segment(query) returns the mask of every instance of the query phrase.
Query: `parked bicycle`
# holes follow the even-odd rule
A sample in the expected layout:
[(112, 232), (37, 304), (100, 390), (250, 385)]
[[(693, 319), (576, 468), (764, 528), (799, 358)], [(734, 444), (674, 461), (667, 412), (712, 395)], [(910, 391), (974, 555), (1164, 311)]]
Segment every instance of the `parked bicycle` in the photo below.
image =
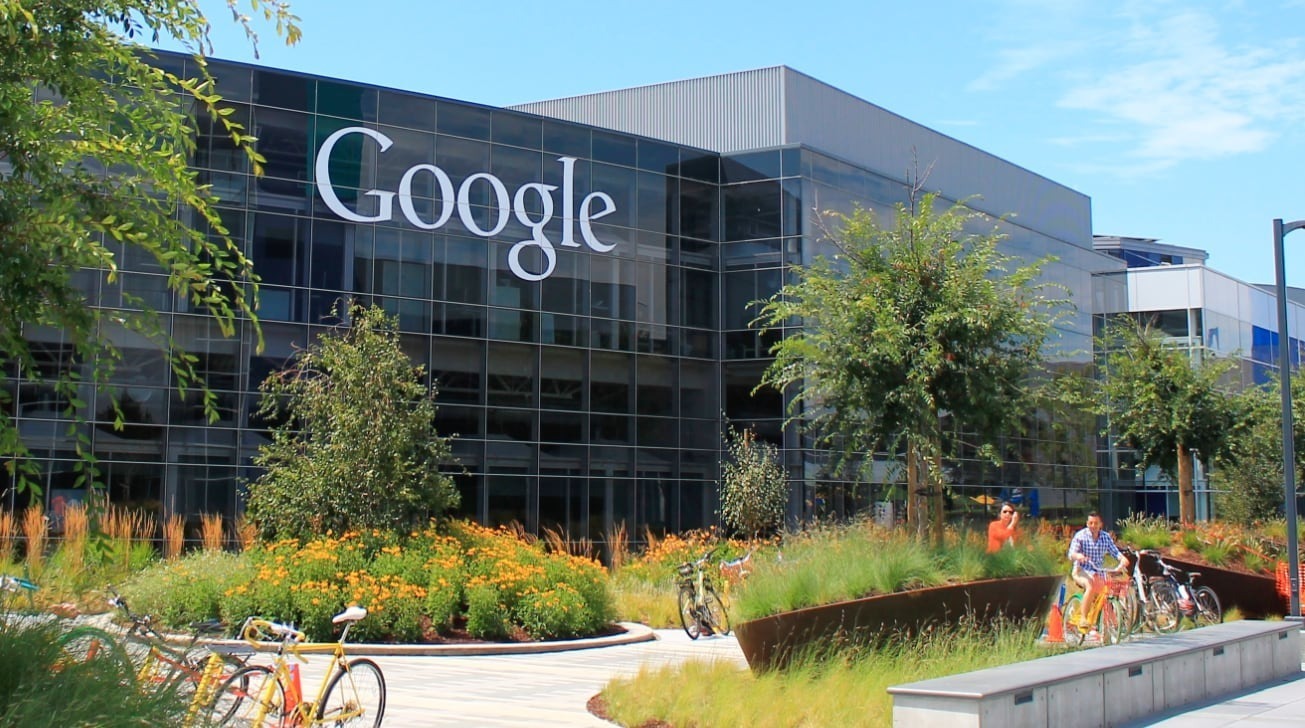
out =
[(1196, 584), (1202, 573), (1197, 571), (1186, 571), (1161, 561), (1164, 579), (1170, 583), (1177, 594), (1177, 605), (1182, 616), (1191, 620), (1196, 627), (1208, 626), (1222, 622), (1222, 608), (1219, 598), (1211, 587)]
[[(62, 653), (53, 666), (56, 671), (64, 669), (72, 664), (96, 660), (120, 676), (123, 681), (134, 680), (134, 670), (126, 650), (111, 634), (100, 628), (87, 625), (77, 625), (59, 632), (57, 640)], [(3, 620), (23, 620), (30, 624), (57, 621), (58, 617), (49, 613), (16, 614), (10, 611), (10, 595), (25, 594), (31, 612), (35, 612), (35, 593), (41, 588), (37, 584), (25, 578), (0, 574), (0, 591), (4, 596)]]
[[(1099, 588), (1094, 588), (1095, 598), (1092, 605), (1083, 605), (1083, 593), (1074, 594), (1066, 601), (1063, 621), (1066, 644), (1080, 646), (1087, 643), (1116, 644), (1127, 638), (1129, 634), (1125, 605), (1104, 575), (1098, 574), (1093, 577), (1099, 581)], [(1080, 621), (1090, 625), (1087, 629), (1080, 628)], [(1079, 619), (1081, 615), (1086, 616), (1084, 620)]]
[(1128, 560), (1130, 576), (1126, 585), (1124, 600), (1125, 612), (1130, 632), (1139, 631), (1143, 628), (1159, 633), (1171, 633), (1180, 629), (1181, 621), (1178, 593), (1174, 585), (1165, 575), (1164, 569), (1166, 565), (1158, 552), (1151, 550), (1134, 550), (1121, 547), (1121, 551)]
[(722, 593), (723, 601), (727, 610), (731, 602), (731, 593), (734, 586), (741, 583), (748, 578), (752, 571), (752, 558), (755, 548), (749, 550), (744, 554), (736, 558), (722, 561), (719, 565), (722, 578)]
[(195, 725), (215, 696), (217, 688), (247, 662), (255, 651), (247, 646), (206, 645), (202, 651), (196, 648), (201, 638), (216, 636), (224, 630), (224, 624), (215, 620), (192, 623), (189, 640), (181, 644), (173, 643), (155, 628), (153, 617), (131, 611), (126, 599), (109, 586), (109, 604), (117, 609), (129, 623), (126, 633), (127, 648), (136, 665), (136, 679), (143, 689), (175, 687), (178, 695), (188, 703), (188, 711), (182, 726)]
[(308, 662), (302, 655), (323, 649), (304, 645), (305, 634), (292, 626), (256, 618), (247, 619), (241, 631), (242, 638), (256, 649), (276, 643), (276, 657), (271, 666), (248, 665), (231, 676), (219, 689), (210, 711), (216, 725), (303, 727), (320, 725), (379, 727), (385, 711), (386, 689), (384, 677), (378, 665), (370, 659), (348, 659), (346, 647), (347, 636), (352, 625), (366, 616), (366, 608), (351, 606), (333, 618), (333, 624), (344, 625), (339, 641), (327, 645), (331, 658), (318, 689), (310, 696), (303, 694), (295, 661)]
[(678, 593), (678, 603), (681, 625), (690, 638), (695, 640), (704, 635), (727, 635), (731, 630), (728, 616), (724, 603), (717, 593), (706, 566), (717, 549), (713, 548), (694, 561), (681, 564), (676, 568), (680, 578)]

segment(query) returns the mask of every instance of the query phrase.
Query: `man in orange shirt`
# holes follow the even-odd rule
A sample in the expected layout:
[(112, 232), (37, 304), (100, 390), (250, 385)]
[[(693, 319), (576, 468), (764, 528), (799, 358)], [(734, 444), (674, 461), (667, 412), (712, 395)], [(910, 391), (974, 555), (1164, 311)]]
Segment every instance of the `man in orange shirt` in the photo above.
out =
[(990, 523), (988, 529), (988, 538), (987, 553), (993, 553), (999, 551), (1005, 543), (1009, 543), (1013, 545), (1019, 516), (1015, 509), (1014, 505), (1009, 502), (1002, 502), (999, 517)]

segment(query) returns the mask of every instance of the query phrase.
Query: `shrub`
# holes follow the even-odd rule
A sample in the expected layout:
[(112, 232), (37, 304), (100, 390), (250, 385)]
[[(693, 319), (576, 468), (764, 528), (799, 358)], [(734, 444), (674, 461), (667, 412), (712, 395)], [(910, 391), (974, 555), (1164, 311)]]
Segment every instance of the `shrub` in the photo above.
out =
[(178, 561), (156, 564), (123, 587), (135, 610), (153, 613), (173, 628), (216, 614), (234, 626), (252, 615), (298, 625), (313, 640), (329, 640), (336, 630), (330, 619), (349, 605), (363, 605), (370, 614), (349, 633), (364, 641), (420, 642), (432, 630), (447, 634), (457, 627), (465, 613), (473, 636), (495, 640), (522, 630), (538, 638), (581, 636), (601, 632), (611, 621), (614, 613), (606, 570), (595, 560), (563, 553), (547, 554), (537, 542), (526, 543), (507, 529), (490, 529), (460, 521), (402, 534), (379, 530), (355, 531), (305, 540), (286, 539), (251, 548), (239, 555), (216, 552), (193, 553)]
[(168, 624), (179, 627), (191, 623), (220, 617), (223, 594), (236, 585), (248, 583), (253, 576), (254, 568), (247, 556), (218, 551), (201, 551), (190, 553), (177, 560), (158, 562), (137, 573), (119, 589), (135, 612), (156, 616)]
[(467, 631), (474, 637), (483, 639), (498, 640), (508, 636), (511, 627), (506, 606), (499, 601), (500, 592), (488, 584), (483, 583), (467, 586)]
[(765, 534), (777, 532), (783, 525), (783, 519), (789, 496), (789, 488), (777, 448), (766, 442), (757, 440), (752, 430), (746, 429), (740, 433), (732, 425), (728, 431), (729, 459), (722, 464), (720, 511), (723, 522), (746, 537), (755, 539)]
[(516, 621), (532, 638), (539, 639), (576, 637), (592, 633), (591, 621), (586, 614), (589, 610), (582, 596), (572, 587), (565, 583), (559, 583), (555, 587), (543, 590), (532, 589), (521, 597), (516, 612)]
[(352, 325), (322, 336), (296, 356), (292, 367), (272, 374), (259, 386), (263, 394), (258, 414), (279, 424), (272, 429), (272, 442), (261, 446), (254, 462), (266, 471), (249, 486), (247, 514), (268, 537), (308, 537), (326, 530), (405, 528), (457, 505), (459, 495), (450, 476), (440, 468), (453, 462), (450, 440), (435, 432), (435, 390), (423, 382), (424, 370), (413, 366), (400, 344), (397, 322), (380, 309), (351, 305), (347, 313)]

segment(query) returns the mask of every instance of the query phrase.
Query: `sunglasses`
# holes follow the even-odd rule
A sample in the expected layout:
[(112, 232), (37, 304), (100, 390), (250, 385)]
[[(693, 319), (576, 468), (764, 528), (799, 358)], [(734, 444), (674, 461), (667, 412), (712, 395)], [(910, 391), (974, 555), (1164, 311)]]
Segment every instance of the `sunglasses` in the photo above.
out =
[(1013, 513), (1014, 511), (1010, 509), (1003, 509), (1002, 508), (1001, 513), (1005, 514), (1006, 513)]

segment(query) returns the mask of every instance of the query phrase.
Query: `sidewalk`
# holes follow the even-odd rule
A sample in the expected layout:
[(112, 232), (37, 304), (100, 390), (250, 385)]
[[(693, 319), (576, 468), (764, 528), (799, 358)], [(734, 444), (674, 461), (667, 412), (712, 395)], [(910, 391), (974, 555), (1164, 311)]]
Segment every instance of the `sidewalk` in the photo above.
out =
[(427, 726), (473, 726), (495, 727), (518, 726), (612, 726), (588, 713), (586, 703), (614, 677), (636, 674), (642, 666), (655, 667), (692, 659), (727, 660), (746, 670), (746, 663), (734, 637), (705, 637), (692, 642), (682, 630), (655, 630), (656, 639), (637, 643), (562, 652), (476, 656), (374, 656), (386, 676), (388, 698), (383, 724), (388, 727)]
[(1305, 673), (1290, 679), (1277, 681), (1252, 692), (1231, 696), (1182, 711), (1163, 714), (1144, 721), (1130, 724), (1124, 728), (1141, 728), (1145, 726), (1161, 726), (1165, 728), (1221, 728), (1230, 726), (1238, 728), (1285, 728), (1305, 725)]
[[(635, 674), (642, 667), (657, 667), (694, 659), (725, 660), (746, 669), (746, 663), (734, 637), (706, 637), (692, 642), (682, 630), (653, 630), (656, 639), (580, 650), (524, 654), (461, 655), (441, 654), (418, 656), (371, 655), (384, 670), (388, 691), (384, 726), (398, 728), (425, 726), (545, 727), (612, 726), (588, 713), (586, 705), (612, 678)], [(1126, 728), (1161, 726), (1168, 728), (1282, 728), (1305, 725), (1305, 672), (1299, 678), (1272, 683), (1257, 690), (1130, 724)], [(315, 686), (319, 677), (311, 663), (304, 671), (305, 686)]]

